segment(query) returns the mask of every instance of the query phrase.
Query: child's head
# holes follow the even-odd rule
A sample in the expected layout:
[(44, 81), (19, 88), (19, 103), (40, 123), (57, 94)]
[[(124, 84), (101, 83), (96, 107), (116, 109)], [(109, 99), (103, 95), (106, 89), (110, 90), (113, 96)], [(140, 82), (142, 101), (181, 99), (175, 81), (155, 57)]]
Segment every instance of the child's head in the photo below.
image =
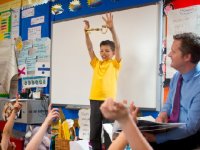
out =
[(106, 41), (102, 41), (100, 44), (100, 54), (102, 58), (102, 60), (107, 60), (112, 59), (113, 55), (114, 57), (115, 51), (115, 46), (114, 42), (109, 40), (104, 40)]

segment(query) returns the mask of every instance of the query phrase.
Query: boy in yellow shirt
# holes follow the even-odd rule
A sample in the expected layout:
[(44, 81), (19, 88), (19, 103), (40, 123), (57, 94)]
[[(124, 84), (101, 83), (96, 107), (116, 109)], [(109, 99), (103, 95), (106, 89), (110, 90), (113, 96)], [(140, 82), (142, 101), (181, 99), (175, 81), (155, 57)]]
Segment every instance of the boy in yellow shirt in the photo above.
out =
[[(111, 121), (105, 119), (102, 114), (100, 110), (100, 107), (104, 100), (108, 98), (114, 98), (116, 97), (117, 87), (117, 81), (120, 68), (121, 64), (120, 45), (119, 42), (114, 26), (113, 21), (113, 15), (110, 13), (103, 17), (101, 18), (106, 22), (106, 26), (110, 31), (112, 35), (113, 41), (107, 40), (101, 42), (100, 45), (100, 55), (102, 59), (103, 60), (99, 60), (96, 56), (93, 49), (93, 46), (88, 33), (87, 31), (90, 27), (89, 21), (85, 20), (84, 19), (85, 27), (85, 33), (86, 43), (90, 58), (91, 58), (91, 62), (90, 63), (93, 69), (93, 76), (90, 94), (90, 98), (89, 96), (90, 102), (91, 111), (90, 120), (90, 143), (93, 149), (94, 150), (102, 150), (101, 139), (102, 123), (110, 122)], [(111, 141), (107, 133), (104, 132), (106, 150), (108, 148), (111, 142)], [(112, 59), (114, 55), (115, 55), (115, 59)]]

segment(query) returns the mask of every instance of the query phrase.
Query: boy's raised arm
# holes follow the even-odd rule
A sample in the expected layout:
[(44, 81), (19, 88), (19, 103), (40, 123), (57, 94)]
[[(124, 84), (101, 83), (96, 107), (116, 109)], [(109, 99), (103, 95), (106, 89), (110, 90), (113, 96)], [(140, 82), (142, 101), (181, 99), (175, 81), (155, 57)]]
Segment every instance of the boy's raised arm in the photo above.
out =
[(121, 60), (120, 47), (120, 43), (114, 27), (113, 18), (113, 16), (110, 12), (108, 15), (107, 13), (105, 17), (102, 17), (102, 18), (105, 22), (107, 27), (108, 27), (111, 32), (113, 40), (115, 44), (115, 57), (118, 62), (122, 61)]
[(84, 20), (85, 26), (84, 30), (85, 34), (86, 44), (89, 54), (89, 55), (91, 59), (92, 60), (95, 56), (96, 58), (95, 52), (94, 54), (93, 46), (91, 40), (89, 36), (89, 34), (86, 30), (90, 28), (90, 25), (88, 20)]

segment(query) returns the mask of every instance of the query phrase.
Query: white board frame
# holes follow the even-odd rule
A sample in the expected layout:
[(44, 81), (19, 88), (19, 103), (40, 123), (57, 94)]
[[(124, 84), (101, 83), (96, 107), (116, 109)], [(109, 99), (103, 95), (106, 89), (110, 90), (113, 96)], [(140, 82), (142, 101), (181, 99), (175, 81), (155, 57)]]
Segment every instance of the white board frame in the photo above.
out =
[[(117, 33), (119, 37), (121, 45), (122, 61), (122, 69), (119, 76), (117, 100), (126, 99), (133, 100), (138, 107), (158, 110), (161, 108), (162, 80), (159, 74), (159, 65), (161, 61), (162, 26), (162, 4), (160, 2), (155, 4), (136, 8), (112, 12), (114, 16), (114, 21)], [(99, 27), (103, 24), (102, 15), (96, 15), (92, 16), (88, 16), (84, 18), (77, 18), (72, 20), (68, 20), (52, 23), (52, 40), (51, 63), (51, 83), (50, 98), (53, 104), (70, 105), (76, 105), (80, 106), (89, 105), (89, 95), (92, 76), (92, 70), (90, 66), (90, 60), (85, 43), (84, 30), (83, 32), (84, 25), (83, 20), (86, 19), (90, 20), (91, 27)], [(112, 40), (110, 32), (109, 32), (104, 35), (99, 32), (91, 32), (91, 38), (95, 52), (99, 57), (99, 42), (106, 39), (110, 39)]]

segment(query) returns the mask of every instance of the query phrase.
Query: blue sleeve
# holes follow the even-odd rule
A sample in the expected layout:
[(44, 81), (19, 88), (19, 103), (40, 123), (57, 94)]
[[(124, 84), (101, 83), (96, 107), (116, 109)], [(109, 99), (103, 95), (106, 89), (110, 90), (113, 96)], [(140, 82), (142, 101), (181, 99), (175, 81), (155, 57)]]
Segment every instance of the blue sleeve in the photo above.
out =
[(161, 143), (165, 142), (169, 140), (176, 140), (180, 139), (185, 138), (194, 134), (200, 129), (200, 97), (200, 93), (199, 93), (193, 98), (193, 102), (192, 100), (189, 110), (186, 121), (186, 125), (181, 127), (165, 133), (159, 134), (156, 135), (156, 141), (157, 143)]

